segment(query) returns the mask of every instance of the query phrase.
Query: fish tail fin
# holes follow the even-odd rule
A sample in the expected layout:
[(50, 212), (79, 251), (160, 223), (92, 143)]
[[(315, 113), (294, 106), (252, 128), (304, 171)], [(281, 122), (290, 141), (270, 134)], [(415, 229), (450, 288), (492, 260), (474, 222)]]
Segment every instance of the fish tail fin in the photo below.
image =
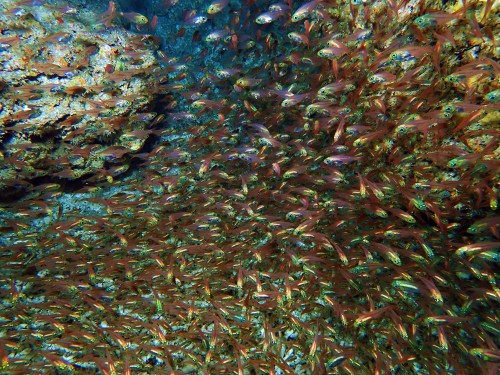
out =
[(107, 11), (102, 15), (101, 19), (101, 23), (103, 23), (106, 27), (110, 27), (112, 23), (116, 16), (116, 3), (113, 1), (109, 1), (109, 3)]
[(468, 6), (467, 0), (462, 0), (462, 7), (456, 11), (452, 13), (451, 14), (459, 18), (460, 19), (465, 19), (467, 14)]
[(315, 21), (314, 20), (312, 21), (307, 20), (305, 22), (304, 20), (304, 25), (305, 33), (304, 33), (308, 38), (310, 33), (310, 32), (314, 26), (315, 25)]
[(466, 14), (468, 9), (468, 5), (467, 0), (462, 0), (463, 6), (462, 13), (461, 17), (464, 19), (466, 18)]
[(484, 10), (484, 14), (480, 22), (482, 25), (487, 20), (490, 12), (493, 7), (494, 3), (494, 0), (487, 0), (486, 3)]

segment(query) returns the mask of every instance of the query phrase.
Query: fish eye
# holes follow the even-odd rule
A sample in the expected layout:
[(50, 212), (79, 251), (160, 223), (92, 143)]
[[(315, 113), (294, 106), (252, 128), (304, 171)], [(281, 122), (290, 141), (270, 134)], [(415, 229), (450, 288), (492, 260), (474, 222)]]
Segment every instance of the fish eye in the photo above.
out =
[(412, 186), (417, 190), (424, 190), (426, 189), (426, 185), (425, 185), (421, 183), (416, 183)]

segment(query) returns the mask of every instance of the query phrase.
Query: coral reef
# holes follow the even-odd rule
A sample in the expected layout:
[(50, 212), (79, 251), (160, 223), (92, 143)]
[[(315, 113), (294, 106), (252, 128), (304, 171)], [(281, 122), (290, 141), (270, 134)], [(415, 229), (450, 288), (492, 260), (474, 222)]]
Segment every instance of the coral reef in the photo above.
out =
[(99, 16), (59, 3), (40, 5), (35, 1), (1, 2), (0, 21), (3, 32), (0, 38), (0, 56), (2, 63), (2, 90), (0, 94), (0, 132), (2, 143), (2, 165), (0, 171), (0, 189), (9, 194), (29, 191), (32, 180), (47, 177), (73, 180), (84, 176), (99, 174), (101, 170), (109, 169), (109, 164), (119, 161), (122, 169), (128, 164), (123, 155), (140, 149), (148, 137), (151, 121), (157, 116), (153, 111), (154, 86), (161, 80), (159, 62), (156, 56), (157, 38), (130, 32), (116, 27), (104, 29), (99, 20)]
[[(316, 0), (299, 4), (251, 0), (244, 2), (217, 0), (183, 13), (186, 3), (164, 0), (153, 5), (164, 10), (157, 29), (172, 29), (176, 35), (162, 35), (167, 52), (171, 38), (190, 46), (191, 55), (183, 59), (170, 58), (161, 50), (143, 73), (123, 78), (122, 85), (135, 84), (165, 112), (139, 130), (158, 134), (158, 141), (149, 147), (127, 145), (138, 168), (106, 181), (89, 176), (73, 194), (53, 183), (33, 184), (23, 199), (5, 203), (1, 216), (0, 359), (4, 373), (197, 374), (491, 374), (498, 373), (500, 228), (498, 206), (500, 175), (499, 122), (498, 1), (354, 1)], [(112, 2), (107, 24), (100, 34), (121, 33)], [(107, 109), (106, 89), (92, 91), (94, 105)], [(1, 94), (13, 100), (15, 92), (6, 80)], [(178, 24), (166, 26), (161, 23), (176, 15)], [(127, 40), (154, 40), (142, 34)], [(113, 140), (126, 142), (121, 132)]]

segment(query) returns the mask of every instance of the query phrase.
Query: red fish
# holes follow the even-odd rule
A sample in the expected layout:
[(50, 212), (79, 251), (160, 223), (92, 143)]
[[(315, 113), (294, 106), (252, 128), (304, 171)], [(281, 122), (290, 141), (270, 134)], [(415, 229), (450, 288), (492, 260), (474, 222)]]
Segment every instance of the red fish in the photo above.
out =
[(116, 3), (112, 1), (110, 1), (109, 4), (107, 11), (104, 13), (101, 19), (101, 20), (104, 24), (106, 27), (110, 27), (112, 22), (116, 15)]
[(149, 29), (154, 33), (158, 25), (158, 16), (156, 15), (154, 15), (151, 20), (148, 26), (149, 26)]

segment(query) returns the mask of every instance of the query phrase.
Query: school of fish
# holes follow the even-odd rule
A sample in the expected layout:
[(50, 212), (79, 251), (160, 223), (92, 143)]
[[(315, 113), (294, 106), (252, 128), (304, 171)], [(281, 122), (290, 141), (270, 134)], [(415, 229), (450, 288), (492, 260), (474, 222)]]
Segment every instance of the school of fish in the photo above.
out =
[[(142, 128), (122, 130), (120, 121), (107, 138), (91, 138), (104, 166), (96, 172), (76, 179), (61, 174), (40, 181), (23, 179), (27, 194), (2, 202), (0, 256), (0, 374), (135, 374), (425, 374), (498, 374), (500, 359), (500, 216), (497, 211), (500, 192), (500, 125), (499, 1), (493, 0), (422, 1), (418, 0), (359, 1), (317, 0), (309, 1), (217, 0), (182, 13), (175, 10), (184, 2), (164, 0), (161, 7), (178, 16), (177, 35), (148, 35), (158, 29), (158, 16), (119, 11), (113, 1), (99, 21), (104, 28), (120, 28), (125, 21), (156, 49), (157, 67), (134, 71), (133, 75), (156, 78), (149, 91), (157, 98), (149, 113), (136, 113), (123, 123), (140, 123)], [(120, 137), (148, 139), (139, 149), (117, 146), (98, 148)], [(192, 52), (179, 58), (162, 49), (174, 39), (184, 40)], [(81, 113), (103, 123), (119, 120), (107, 113)], [(85, 155), (69, 132), (59, 142), (72, 144), (75, 154)], [(105, 74), (127, 76), (126, 64)], [(119, 98), (115, 85), (100, 89)], [(0, 36), (0, 45), (15, 43), (6, 34)], [(13, 136), (22, 136), (22, 130), (10, 131)], [(112, 112), (118, 102), (104, 106)]]

